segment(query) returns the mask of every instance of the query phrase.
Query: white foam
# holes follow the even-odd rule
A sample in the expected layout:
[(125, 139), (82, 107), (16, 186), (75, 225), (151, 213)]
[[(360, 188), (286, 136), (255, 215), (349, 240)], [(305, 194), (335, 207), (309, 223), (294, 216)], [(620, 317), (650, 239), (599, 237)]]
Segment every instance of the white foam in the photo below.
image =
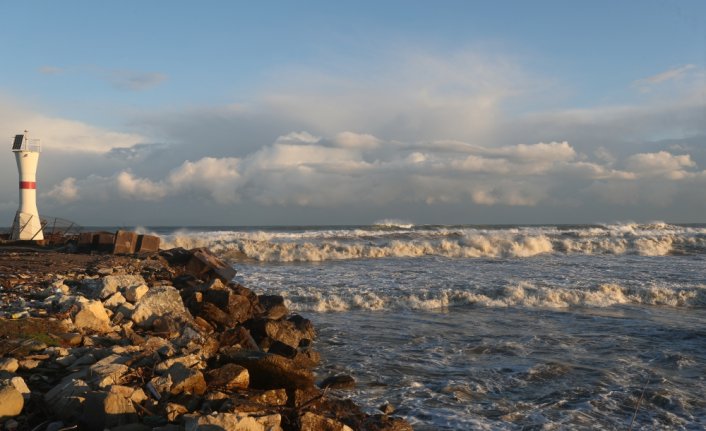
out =
[(162, 236), (163, 247), (207, 247), (228, 257), (244, 257), (265, 262), (313, 262), (333, 260), (403, 257), (440, 256), (451, 258), (527, 258), (550, 253), (581, 254), (633, 254), (647, 256), (663, 256), (673, 254), (706, 252), (706, 229), (676, 226), (660, 223), (646, 225), (626, 224), (562, 229), (558, 227), (528, 227), (493, 229), (462, 227), (417, 227), (406, 229), (396, 226), (391, 229), (387, 227), (334, 228), (284, 231), (276, 230), (234, 230), (203, 232), (183, 230)]
[(287, 298), (289, 308), (299, 311), (336, 312), (352, 310), (440, 310), (455, 306), (475, 306), (496, 308), (512, 307), (546, 309), (562, 309), (574, 307), (607, 307), (623, 304), (634, 304), (657, 305), (677, 307), (692, 307), (706, 305), (706, 285), (689, 288), (677, 288), (665, 286), (648, 286), (629, 289), (614, 283), (601, 284), (592, 288), (585, 289), (550, 286), (538, 286), (526, 281), (501, 287), (480, 289), (446, 289), (428, 290), (423, 293), (417, 293), (413, 291), (366, 292), (359, 289), (340, 288), (332, 291), (323, 291), (317, 288), (305, 288), (283, 293)]

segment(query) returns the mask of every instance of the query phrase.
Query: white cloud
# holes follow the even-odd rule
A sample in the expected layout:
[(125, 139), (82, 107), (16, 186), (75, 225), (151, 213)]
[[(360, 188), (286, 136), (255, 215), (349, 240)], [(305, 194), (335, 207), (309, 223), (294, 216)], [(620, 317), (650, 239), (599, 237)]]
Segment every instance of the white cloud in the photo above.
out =
[(76, 178), (68, 177), (63, 180), (58, 184), (57, 184), (44, 194), (40, 195), (42, 197), (47, 197), (55, 200), (59, 202), (71, 202), (79, 199), (78, 189), (76, 185)]
[(627, 168), (639, 175), (644, 177), (659, 176), (674, 180), (682, 179), (691, 174), (684, 169), (697, 166), (691, 159), (690, 155), (674, 155), (665, 151), (661, 151), (656, 153), (643, 153), (630, 156), (627, 160)]
[(695, 65), (691, 64), (678, 66), (657, 74), (634, 81), (633, 85), (644, 92), (649, 91), (653, 86), (667, 82), (682, 79), (690, 72), (698, 68)]

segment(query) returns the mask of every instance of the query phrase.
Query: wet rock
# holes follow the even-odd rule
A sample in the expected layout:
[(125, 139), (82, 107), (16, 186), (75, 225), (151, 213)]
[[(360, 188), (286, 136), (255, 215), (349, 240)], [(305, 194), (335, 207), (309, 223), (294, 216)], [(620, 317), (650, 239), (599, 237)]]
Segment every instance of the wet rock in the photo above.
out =
[(78, 304), (78, 311), (73, 317), (73, 324), (80, 330), (89, 330), (104, 333), (110, 331), (110, 319), (102, 303), (98, 301), (89, 300)]
[(175, 319), (183, 321), (191, 321), (192, 317), (186, 309), (178, 292), (173, 286), (159, 286), (151, 289), (146, 293), (136, 305), (135, 309), (132, 314), (131, 319), (139, 326), (148, 328), (151, 327), (155, 319), (161, 316), (168, 315)]
[(207, 373), (207, 378), (209, 386), (214, 387), (220, 387), (231, 390), (237, 388), (247, 388), (249, 385), (249, 373), (247, 369), (241, 366), (232, 363), (230, 364), (226, 364), (222, 367), (212, 370)]
[(264, 349), (263, 342), (267, 338), (277, 341), (289, 346), (294, 349), (298, 347), (303, 335), (296, 327), (295, 323), (285, 320), (278, 321), (266, 319), (257, 319), (248, 322), (248, 326), (253, 336), (260, 346)]
[(287, 404), (288, 398), (287, 394), (285, 389), (270, 389), (272, 390), (258, 391), (252, 391), (246, 396), (247, 400), (248, 400), (254, 403), (267, 405), (272, 406), (283, 406)]
[(3, 358), (1, 359), (0, 360), (0, 371), (6, 371), (12, 373), (13, 373), (18, 370), (19, 366), (19, 363), (17, 359), (13, 358)]
[(235, 277), (237, 271), (216, 256), (209, 250), (205, 248), (191, 249), (191, 255), (184, 268), (186, 272), (202, 280), (211, 280), (218, 278), (227, 283)]
[(289, 312), (289, 311), (285, 304), (283, 296), (277, 295), (259, 295), (258, 298), (260, 304), (264, 309), (264, 317), (268, 319), (274, 320), (278, 320), (284, 318)]
[(24, 399), (21, 393), (11, 386), (0, 386), (0, 419), (6, 419), (12, 417), (18, 416), (21, 412), (24, 406)]
[(348, 375), (335, 375), (325, 378), (319, 385), (320, 388), (325, 389), (351, 389), (355, 387), (356, 383), (354, 378)]
[(313, 386), (313, 374), (308, 370), (299, 368), (290, 360), (278, 355), (246, 350), (235, 349), (224, 352), (225, 360), (242, 366), (248, 369), (250, 376), (251, 386), (255, 388), (264, 389), (273, 389), (286, 388), (290, 389), (303, 388), (307, 388)]
[(379, 409), (383, 414), (388, 415), (392, 414), (395, 410), (394, 406), (389, 403), (385, 403), (379, 407)]
[(354, 431), (350, 427), (333, 419), (327, 418), (311, 412), (307, 412), (299, 417), (301, 431)]

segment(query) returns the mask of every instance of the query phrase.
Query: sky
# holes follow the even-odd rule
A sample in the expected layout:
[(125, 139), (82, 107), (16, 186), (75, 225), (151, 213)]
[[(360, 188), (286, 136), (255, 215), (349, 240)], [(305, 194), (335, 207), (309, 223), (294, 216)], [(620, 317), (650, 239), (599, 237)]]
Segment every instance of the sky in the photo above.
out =
[(68, 219), (86, 226), (326, 225), (370, 224), (387, 218), (420, 224), (502, 224), (647, 222), (706, 223), (706, 1), (568, 1), (259, 1), (183, 1), (59, 2), (30, 0), (3, 4), (4, 23), (0, 28), (0, 136), (6, 136), (7, 152), (0, 160), (0, 219), (10, 225), (18, 206), (17, 171), (11, 150), (12, 136), (26, 130), (43, 145), (37, 177), (39, 214)]

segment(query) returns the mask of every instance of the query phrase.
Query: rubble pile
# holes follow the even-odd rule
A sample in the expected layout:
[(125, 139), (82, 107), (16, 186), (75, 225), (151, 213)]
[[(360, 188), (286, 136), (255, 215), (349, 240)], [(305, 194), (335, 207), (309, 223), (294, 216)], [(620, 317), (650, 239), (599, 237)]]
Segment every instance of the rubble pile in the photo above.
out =
[(310, 320), (289, 311), (280, 295), (258, 295), (248, 288), (233, 282), (234, 270), (205, 249), (176, 249), (126, 256), (73, 254), (0, 251), (0, 428), (56, 431), (66, 429), (109, 430), (318, 430), (412, 430), (408, 422), (392, 416), (389, 404), (380, 414), (367, 414), (351, 401), (338, 396), (337, 391), (355, 384), (350, 376), (330, 376), (317, 386), (315, 369), (321, 357), (313, 348), (316, 332)]

